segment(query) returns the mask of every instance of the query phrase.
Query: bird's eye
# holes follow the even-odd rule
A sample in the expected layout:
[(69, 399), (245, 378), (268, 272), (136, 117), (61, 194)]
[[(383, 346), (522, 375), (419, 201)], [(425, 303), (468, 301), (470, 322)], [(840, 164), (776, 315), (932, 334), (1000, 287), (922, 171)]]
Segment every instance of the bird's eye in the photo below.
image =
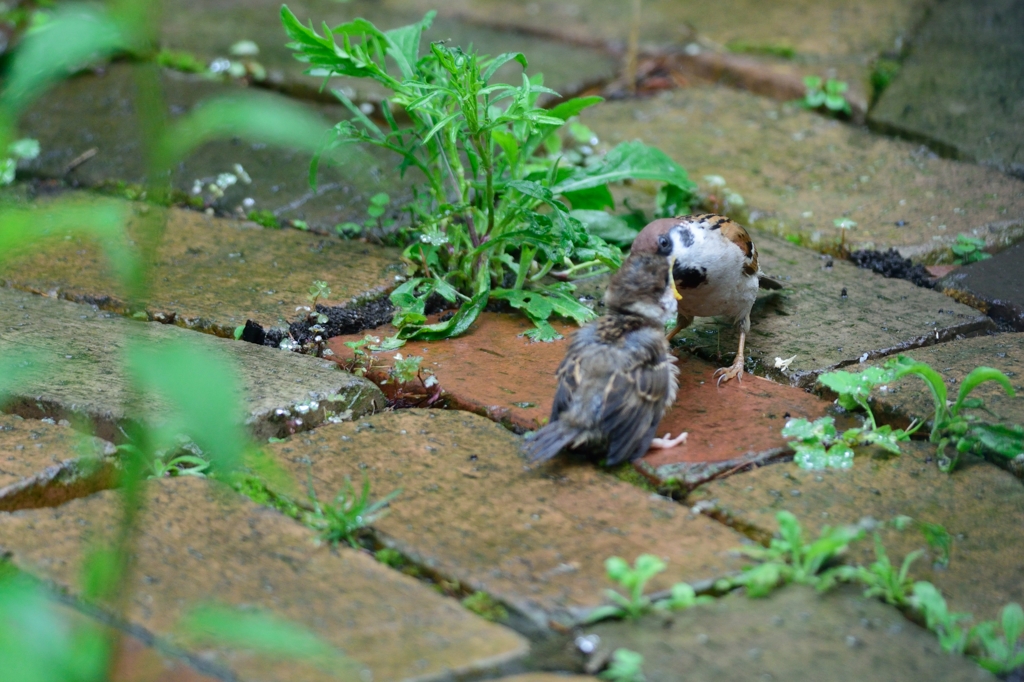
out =
[(659, 251), (666, 253), (669, 251), (671, 244), (669, 238), (663, 235), (658, 238)]

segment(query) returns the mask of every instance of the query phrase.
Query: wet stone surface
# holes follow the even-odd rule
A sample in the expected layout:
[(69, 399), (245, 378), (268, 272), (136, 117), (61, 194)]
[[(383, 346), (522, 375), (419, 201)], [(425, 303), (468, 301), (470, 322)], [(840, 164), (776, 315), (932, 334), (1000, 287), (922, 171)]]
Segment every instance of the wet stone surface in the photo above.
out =
[(873, 680), (897, 682), (914, 679), (980, 681), (997, 679), (968, 659), (943, 653), (934, 635), (906, 620), (897, 610), (876, 600), (863, 598), (856, 589), (845, 588), (821, 595), (808, 586), (787, 586), (767, 598), (754, 600), (738, 594), (667, 617), (648, 617), (638, 622), (608, 622), (587, 629), (601, 638), (600, 653), (610, 653), (613, 648), (626, 648), (643, 654), (645, 678), (653, 682), (678, 680), (680, 671), (685, 669), (687, 681), (710, 682), (719, 680), (808, 679), (808, 665), (813, 665), (813, 680)]
[(883, 130), (923, 140), (951, 156), (991, 165), (1024, 180), (1024, 40), (1020, 28), (1024, 23), (1024, 6), (1012, 0), (947, 0), (935, 4), (914, 39), (913, 48), (893, 82), (883, 95), (871, 116), (871, 123)]
[[(33, 353), (39, 364), (17, 385), (5, 410), (27, 417), (63, 419), (74, 415), (90, 419), (97, 435), (109, 440), (120, 440), (119, 426), (127, 419), (125, 404), (132, 396), (130, 385), (121, 367), (122, 354), (131, 341), (130, 336), (157, 346), (183, 341), (191, 343), (197, 351), (218, 355), (235, 366), (240, 383), (246, 425), (258, 440), (318, 425), (329, 412), (353, 419), (383, 407), (385, 398), (370, 382), (338, 370), (335, 364), (321, 359), (190, 332), (175, 326), (131, 321), (93, 308), (7, 289), (0, 289), (0, 355)], [(149, 399), (143, 411), (159, 422), (167, 407)]]
[[(266, 327), (282, 327), (306, 314), (300, 307), (308, 305), (309, 288), (314, 280), (325, 280), (331, 288), (331, 302), (353, 306), (380, 297), (394, 285), (394, 277), (399, 268), (397, 251), (363, 243), (290, 230), (268, 230), (251, 223), (213, 217), (182, 209), (169, 209), (166, 232), (151, 273), (153, 286), (146, 309), (149, 318), (230, 338), (235, 328), (250, 319)], [(133, 313), (117, 281), (109, 275), (108, 262), (95, 243), (76, 236), (46, 243), (33, 253), (10, 262), (0, 274), (0, 281), (7, 286), (97, 306), (122, 314)], [(124, 204), (131, 217), (128, 227), (129, 234), (137, 233), (148, 211), (159, 210), (140, 204)]]
[[(945, 378), (950, 399), (955, 400), (962, 381), (977, 366), (993, 367), (1007, 375), (1017, 395), (1013, 397), (1007, 396), (1002, 387), (995, 383), (985, 383), (972, 391), (970, 397), (984, 399), (985, 410), (969, 410), (965, 411), (989, 422), (1007, 424), (1024, 424), (1024, 333), (1011, 333), (955, 341), (928, 348), (918, 349), (905, 353), (909, 357), (929, 364)], [(873, 402), (881, 407), (879, 412), (902, 423), (915, 418), (929, 421), (934, 412), (934, 403), (930, 389), (919, 377), (907, 376), (883, 393), (876, 392)]]
[[(506, 52), (523, 52), (530, 61), (529, 76), (540, 71), (545, 75), (545, 85), (563, 93), (577, 90), (586, 83), (611, 77), (617, 69), (617, 61), (600, 50), (570, 45), (562, 41), (497, 30), (461, 20), (456, 13), (445, 11), (448, 3), (380, 2), (367, 0), (339, 3), (329, 0), (300, 0), (286, 3), (299, 20), (308, 25), (310, 21), (319, 33), (323, 21), (332, 27), (359, 17), (370, 20), (384, 31), (419, 22), (428, 10), (442, 10), (421, 43), (420, 55), (429, 50), (430, 41), (446, 40), (450, 46), (473, 47), (480, 53), (493, 56)], [(231, 45), (240, 40), (253, 40), (261, 50), (255, 59), (267, 68), (270, 80), (287, 89), (296, 86), (308, 93), (320, 88), (323, 78), (303, 75), (306, 65), (295, 60), (292, 52), (284, 47), (288, 40), (280, 21), (280, 3), (275, 0), (257, 0), (246, 2), (197, 2), (193, 0), (173, 0), (165, 5), (160, 37), (165, 46), (192, 51), (205, 58), (227, 57)], [(352, 98), (377, 102), (386, 91), (370, 79), (334, 78), (329, 87), (345, 87)], [(521, 69), (507, 64), (493, 80), (521, 84)]]
[(487, 419), (467, 413), (438, 410), (404, 410), (359, 420), (355, 423), (326, 426), (269, 447), (286, 468), (303, 479), (311, 469), (314, 487), (320, 500), (333, 499), (348, 477), (368, 476), (376, 498), (401, 488), (387, 515), (372, 525), (382, 541), (421, 565), (472, 590), (483, 590), (533, 622), (534, 627), (546, 628), (551, 620), (565, 624), (601, 602), (604, 588), (608, 587), (603, 561), (614, 554), (632, 560), (641, 553), (658, 554), (668, 562), (668, 570), (650, 582), (652, 590), (665, 589), (678, 580), (701, 583), (738, 569), (739, 563), (728, 553), (745, 539), (728, 528), (675, 503), (618, 480), (584, 462), (557, 462), (529, 471), (518, 451), (521, 440)]
[[(844, 238), (851, 248), (896, 248), (906, 257), (930, 260), (949, 259), (949, 246), (960, 232), (983, 238), (990, 247), (1001, 248), (1024, 235), (1024, 183), (988, 168), (941, 159), (915, 144), (880, 136), (795, 107), (720, 87), (698, 86), (662, 94), (639, 108), (632, 102), (610, 102), (588, 109), (581, 118), (608, 145), (639, 138), (662, 149), (700, 182), (705, 175), (719, 175), (745, 199), (754, 227), (781, 234), (798, 235), (809, 248), (824, 249), (839, 244), (840, 231), (833, 221), (846, 218), (858, 223)], [(653, 187), (633, 189), (634, 199), (653, 205)]]
[(956, 299), (985, 311), (992, 317), (1018, 331), (1024, 331), (1024, 247), (1024, 243), (1018, 243), (992, 258), (962, 267), (944, 277), (937, 285), (940, 290)]
[[(322, 164), (315, 193), (308, 184), (310, 151), (287, 149), (233, 138), (203, 144), (173, 170), (173, 187), (225, 215), (269, 210), (280, 224), (303, 219), (313, 229), (333, 233), (334, 225), (348, 221), (364, 222), (370, 197), (380, 192), (387, 192), (395, 204), (411, 198), (408, 187), (411, 174), (401, 181), (396, 170), (397, 156), (368, 147), (348, 146), (341, 165)], [(116, 195), (125, 184), (145, 183), (145, 157), (135, 104), (137, 67), (124, 63), (106, 65), (100, 73), (84, 75), (62, 82), (38, 100), (20, 121), (20, 133), (40, 140), (41, 156), (20, 166), (43, 177), (60, 178), (76, 185), (105, 188)], [(161, 82), (170, 124), (204, 100), (219, 96), (247, 94), (245, 88), (169, 71), (161, 71)], [(324, 119), (324, 130), (349, 116), (342, 105), (308, 105)], [(207, 188), (226, 172), (238, 178), (219, 199)], [(93, 149), (96, 155), (69, 169), (69, 164)], [(266, 97), (280, 97), (266, 93), (257, 93)], [(237, 171), (236, 164), (244, 170), (244, 176)], [(198, 182), (200, 194), (193, 193)]]
[(0, 414), (0, 511), (59, 505), (70, 499), (87, 495), (111, 486), (115, 475), (114, 465), (110, 456), (114, 454), (114, 446), (108, 442), (78, 434), (69, 427), (36, 420), (26, 420), (19, 416)]
[[(486, 416), (518, 432), (537, 429), (548, 419), (556, 387), (555, 372), (564, 355), (568, 340), (538, 344), (517, 336), (533, 325), (521, 315), (484, 312), (465, 336), (438, 342), (411, 342), (398, 351), (375, 353), (369, 375), (377, 383), (386, 380), (395, 352), (423, 357), (422, 367), (433, 371), (447, 405)], [(694, 463), (729, 462), (744, 456), (770, 456), (786, 445), (779, 432), (787, 414), (814, 419), (822, 414), (827, 404), (802, 390), (748, 375), (742, 383), (717, 387), (712, 376), (717, 366), (684, 352), (679, 356), (680, 386), (678, 398), (662, 420), (658, 433), (689, 431), (690, 437), (686, 443), (667, 450), (651, 450), (639, 465), (647, 476), (660, 483), (687, 480)], [(350, 367), (352, 352), (344, 343), (363, 338), (363, 334), (332, 338), (330, 345), (343, 367)], [(378, 338), (395, 333), (390, 327), (373, 330)], [(568, 337), (576, 328), (566, 324), (557, 328)], [(426, 394), (414, 380), (412, 390)], [(705, 469), (700, 467), (696, 475), (704, 475)]]
[[(971, 456), (951, 475), (940, 472), (934, 461), (935, 445), (916, 442), (901, 445), (904, 454), (890, 459), (862, 450), (849, 470), (804, 471), (792, 463), (777, 464), (710, 483), (691, 493), (686, 502), (709, 507), (715, 514), (761, 530), (769, 536), (778, 530), (775, 514), (783, 508), (793, 513), (803, 526), (805, 537), (817, 537), (823, 525), (884, 523), (902, 514), (923, 522), (942, 524), (954, 538), (948, 568), (934, 564), (938, 557), (932, 549), (914, 564), (910, 572), (915, 580), (929, 580), (940, 589), (954, 611), (972, 613), (978, 620), (996, 618), (1004, 603), (1024, 601), (1024, 555), (1006, 549), (1024, 542), (1024, 488), (1011, 474)], [(898, 566), (908, 552), (929, 547), (920, 533), (912, 528), (900, 532), (889, 528), (880, 532), (891, 561)], [(870, 535), (852, 550), (851, 560), (867, 565), (875, 559)]]
[[(812, 386), (820, 373), (919, 346), (929, 345), (993, 328), (993, 323), (975, 310), (928, 289), (864, 270), (844, 261), (818, 255), (770, 235), (754, 233), (760, 266), (765, 272), (779, 276), (786, 288), (760, 297), (753, 307), (746, 351), (756, 373), (804, 388)], [(736, 329), (711, 318), (702, 318), (678, 335), (676, 345), (684, 345), (707, 357), (722, 351), (724, 362), (730, 359), (739, 340)], [(776, 367), (775, 359), (792, 359), (785, 370)]]
[[(307, 627), (349, 657), (352, 679), (403, 680), (451, 679), (449, 675), (488, 671), (524, 656), (527, 642), (512, 631), (484, 621), (421, 583), (384, 567), (365, 554), (349, 549), (315, 545), (315, 533), (274, 511), (253, 504), (226, 487), (204, 480), (186, 477), (147, 484), (148, 501), (141, 520), (128, 621), (218, 667), (221, 680), (230, 675), (239, 680), (336, 680), (335, 671), (323, 671), (304, 661), (277, 662), (211, 645), (191, 646), (174, 634), (175, 624), (191, 609), (214, 600), (225, 606), (258, 609)], [(113, 538), (120, 518), (120, 502), (116, 492), (106, 492), (53, 509), (0, 514), (0, 548), (18, 568), (40, 576), (76, 597), (82, 593), (80, 578), (83, 558), (95, 541)]]

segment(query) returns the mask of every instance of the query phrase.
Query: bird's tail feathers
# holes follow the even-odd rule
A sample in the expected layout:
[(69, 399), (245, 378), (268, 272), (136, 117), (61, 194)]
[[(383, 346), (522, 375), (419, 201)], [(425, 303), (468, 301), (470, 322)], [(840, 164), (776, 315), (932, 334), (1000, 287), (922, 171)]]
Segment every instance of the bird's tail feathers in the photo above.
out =
[(531, 464), (545, 461), (554, 457), (573, 441), (578, 432), (565, 422), (556, 420), (543, 427), (523, 442), (522, 450)]
[(785, 288), (782, 282), (775, 278), (767, 275), (762, 272), (758, 272), (758, 284), (760, 289), (769, 290), (780, 290)]

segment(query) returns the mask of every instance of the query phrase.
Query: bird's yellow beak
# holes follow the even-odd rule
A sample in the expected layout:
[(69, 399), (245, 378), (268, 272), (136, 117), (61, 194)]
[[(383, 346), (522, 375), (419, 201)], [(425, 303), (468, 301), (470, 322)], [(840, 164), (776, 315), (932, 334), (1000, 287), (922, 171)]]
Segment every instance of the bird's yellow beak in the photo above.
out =
[(674, 278), (674, 258), (670, 256), (669, 261), (670, 273), (670, 281), (673, 294), (676, 300), (682, 300), (682, 296), (679, 292), (676, 286)]

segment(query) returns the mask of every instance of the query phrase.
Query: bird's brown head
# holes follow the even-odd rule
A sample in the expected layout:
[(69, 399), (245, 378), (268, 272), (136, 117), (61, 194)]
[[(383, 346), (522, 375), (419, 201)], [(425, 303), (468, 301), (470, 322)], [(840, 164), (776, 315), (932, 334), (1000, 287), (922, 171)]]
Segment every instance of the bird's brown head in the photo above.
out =
[(672, 244), (668, 236), (670, 230), (682, 221), (678, 218), (664, 218), (653, 221), (643, 228), (634, 241), (631, 248), (631, 254), (654, 254), (659, 253), (666, 256), (671, 252)]
[(669, 260), (665, 255), (645, 253), (634, 253), (627, 258), (620, 269), (613, 275), (604, 296), (604, 302), (610, 312), (635, 314), (662, 322), (676, 313), (676, 302), (671, 285)]

